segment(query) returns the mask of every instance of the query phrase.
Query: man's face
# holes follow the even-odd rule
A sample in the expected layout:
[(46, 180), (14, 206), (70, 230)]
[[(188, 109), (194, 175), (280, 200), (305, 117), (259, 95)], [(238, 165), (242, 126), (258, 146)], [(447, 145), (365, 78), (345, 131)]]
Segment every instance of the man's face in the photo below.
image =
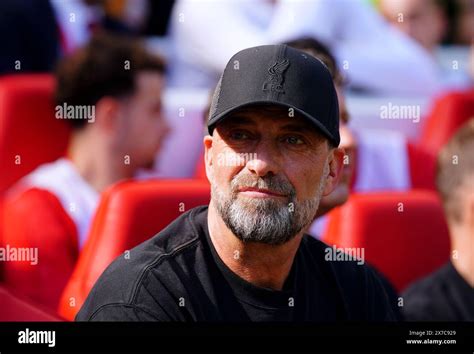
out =
[(339, 149), (330, 150), (326, 139), (303, 118), (288, 116), (286, 109), (261, 109), (255, 108), (235, 113), (217, 125), (212, 137), (208, 136), (204, 139), (206, 154), (206, 171), (211, 184), (212, 202), (228, 228), (242, 241), (255, 242), (270, 244), (282, 244), (293, 238), (313, 220), (321, 197), (330, 193), (337, 183), (337, 179), (341, 169), (343, 152)]
[(164, 80), (161, 74), (154, 72), (143, 71), (136, 76), (136, 88), (134, 93), (131, 97), (127, 98), (123, 104), (121, 125), (120, 144), (126, 148), (125, 153), (129, 155), (132, 167), (152, 168), (155, 157), (170, 129), (162, 112), (162, 108), (161, 97), (164, 84)]
[(381, 9), (387, 19), (396, 27), (403, 32), (417, 41), (431, 52), (441, 41), (445, 31), (446, 23), (445, 17), (440, 7), (436, 5), (435, 0), (383, 0), (381, 3)]
[(340, 147), (344, 149), (347, 159), (347, 163), (344, 164), (341, 179), (339, 184), (342, 184), (349, 190), (351, 180), (353, 176), (355, 168), (355, 161), (357, 146), (357, 141), (355, 136), (349, 127), (348, 123), (349, 119), (349, 115), (346, 103), (344, 91), (343, 86), (335, 85), (338, 101), (340, 112), (340, 120), (339, 118), (340, 126), (339, 131), (341, 140), (340, 143)]
[(337, 94), (340, 114), (339, 121), (339, 132), (341, 140), (339, 147), (345, 150), (345, 154), (343, 166), (338, 185), (331, 194), (322, 198), (316, 217), (320, 217), (333, 209), (345, 203), (349, 196), (351, 183), (355, 172), (357, 148), (357, 141), (355, 136), (352, 132), (348, 125), (349, 114), (348, 114), (343, 87), (336, 84), (335, 86)]

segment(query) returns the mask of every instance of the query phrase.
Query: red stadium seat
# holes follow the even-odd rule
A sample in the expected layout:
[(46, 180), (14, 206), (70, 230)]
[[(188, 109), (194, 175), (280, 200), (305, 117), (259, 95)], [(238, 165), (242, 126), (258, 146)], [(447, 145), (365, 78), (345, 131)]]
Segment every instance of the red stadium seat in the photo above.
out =
[(62, 121), (55, 119), (53, 99), (54, 79), (51, 75), (45, 74), (17, 75), (0, 77), (0, 182), (0, 195), (16, 181), (43, 163), (52, 161), (65, 154), (69, 136), (69, 126)]
[(14, 249), (36, 249), (38, 262), (34, 265), (29, 262), (3, 262), (4, 280), (6, 286), (17, 294), (21, 294), (30, 300), (54, 311), (57, 309), (59, 299), (73, 270), (78, 257), (79, 251), (76, 226), (56, 196), (45, 190), (37, 188), (31, 188), (20, 193), (8, 193), (4, 200), (3, 209), (3, 241), (5, 245)]
[(421, 136), (420, 144), (424, 146), (436, 155), (442, 147), (456, 131), (460, 127), (471, 118), (474, 118), (474, 90), (463, 92), (452, 92), (437, 99), (431, 112), (426, 119), (426, 122), (423, 128)]
[[(0, 209), (4, 192), (19, 179), (43, 163), (52, 161), (65, 154), (69, 136), (69, 126), (63, 122), (54, 118), (53, 92), (55, 83), (53, 76), (46, 74), (21, 74), (0, 77)], [(3, 243), (2, 237), (3, 229), (3, 212), (0, 210), (0, 247)], [(0, 269), (0, 279), (2, 279), (2, 269)]]
[(450, 246), (449, 235), (442, 208), (435, 192), (426, 191), (412, 191), (408, 192), (353, 194), (344, 206), (336, 209), (329, 214), (328, 227), (323, 239), (328, 244), (346, 248), (364, 248), (364, 257), (368, 264), (372, 264), (392, 282), (397, 290), (401, 291), (412, 282), (430, 273), (449, 260)]
[[(0, 200), (0, 247), (4, 247), (4, 235), (3, 237), (4, 229), (3, 231), (4, 225), (4, 220), (3, 201), (1, 197)], [(4, 262), (0, 262), (0, 281), (1, 283), (4, 279)]]
[(103, 194), (86, 243), (82, 251), (72, 276), (62, 295), (58, 310), (62, 317), (70, 320), (74, 318), (97, 279), (109, 264), (119, 255), (155, 235), (184, 212), (199, 205), (208, 204), (210, 199), (210, 188), (207, 182), (192, 180), (156, 180), (140, 182), (123, 182), (112, 187)]
[(431, 152), (422, 146), (409, 142), (407, 145), (407, 149), (409, 164), (411, 183), (411, 189), (425, 189), (436, 190), (435, 180), (436, 166), (436, 156)]
[(38, 321), (42, 322), (47, 321), (61, 321), (63, 320), (54, 315), (47, 313), (28, 302), (15, 296), (3, 287), (0, 287), (0, 322), (15, 321), (21, 322), (26, 321)]

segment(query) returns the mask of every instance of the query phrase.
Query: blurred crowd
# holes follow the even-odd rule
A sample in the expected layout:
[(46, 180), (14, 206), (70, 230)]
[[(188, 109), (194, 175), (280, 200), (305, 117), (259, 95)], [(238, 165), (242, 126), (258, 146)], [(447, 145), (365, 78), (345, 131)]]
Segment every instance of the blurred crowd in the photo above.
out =
[[(26, 0), (6, 0), (0, 5), (2, 50), (0, 73), (52, 70), (58, 59), (87, 43), (94, 33), (108, 31), (133, 38), (159, 38), (163, 44), (163, 53), (170, 61), (168, 85), (182, 87), (212, 87), (230, 56), (243, 48), (264, 44), (282, 42), (303, 37), (313, 37), (324, 43), (334, 54), (345, 73), (350, 87), (376, 94), (432, 94), (449, 87), (464, 87), (473, 81), (468, 74), (469, 68), (455, 56), (448, 67), (439, 62), (437, 51), (444, 46), (470, 46), (473, 35), (474, 8), (470, 0), (381, 0), (370, 3), (366, 1), (340, 0), (333, 2), (326, 0), (279, 1), (265, 0), (252, 1), (244, 0), (217, 1), (207, 0), (152, 1), (145, 0), (41, 0), (33, 2)], [(21, 69), (11, 64), (17, 60), (21, 61)]]

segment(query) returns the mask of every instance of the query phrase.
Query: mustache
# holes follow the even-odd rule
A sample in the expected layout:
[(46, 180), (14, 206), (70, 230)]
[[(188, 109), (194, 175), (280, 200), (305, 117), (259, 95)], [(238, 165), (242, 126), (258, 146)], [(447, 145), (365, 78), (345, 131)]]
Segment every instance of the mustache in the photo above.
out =
[(286, 195), (292, 198), (296, 195), (295, 189), (291, 183), (287, 180), (279, 176), (273, 175), (272, 176), (258, 177), (246, 174), (237, 175), (232, 179), (231, 184), (231, 189), (234, 194), (238, 193), (239, 188), (243, 188), (248, 187), (253, 188), (266, 189), (272, 192)]

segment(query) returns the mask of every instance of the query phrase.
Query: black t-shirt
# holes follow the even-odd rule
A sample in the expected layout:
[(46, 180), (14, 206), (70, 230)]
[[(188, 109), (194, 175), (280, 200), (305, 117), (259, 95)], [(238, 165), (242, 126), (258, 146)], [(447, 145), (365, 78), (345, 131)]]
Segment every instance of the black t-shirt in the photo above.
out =
[(329, 246), (305, 234), (296, 255), (290, 273), (281, 291), (258, 287), (242, 279), (227, 267), (219, 257), (209, 237), (207, 221), (208, 210), (206, 206), (192, 209), (178, 218), (160, 233), (130, 251), (129, 257), (119, 256), (104, 272), (95, 285), (75, 320), (150, 321), (323, 321), (350, 320), (387, 321), (395, 318), (379, 279), (369, 268), (354, 261), (325, 261), (325, 249)]
[(456, 270), (450, 261), (435, 273), (421, 280), (410, 287), (403, 296), (404, 301), (403, 314), (406, 320), (411, 321), (474, 321), (474, 290)]

